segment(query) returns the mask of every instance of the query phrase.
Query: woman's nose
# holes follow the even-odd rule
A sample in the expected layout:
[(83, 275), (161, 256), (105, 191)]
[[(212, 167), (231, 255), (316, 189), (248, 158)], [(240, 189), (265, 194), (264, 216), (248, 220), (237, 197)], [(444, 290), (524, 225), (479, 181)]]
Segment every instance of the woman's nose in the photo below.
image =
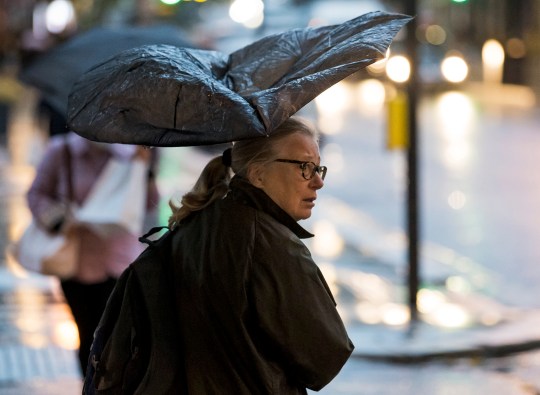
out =
[(324, 186), (324, 182), (322, 178), (319, 173), (315, 173), (315, 174), (311, 180), (310, 181), (311, 187), (315, 189), (320, 189)]

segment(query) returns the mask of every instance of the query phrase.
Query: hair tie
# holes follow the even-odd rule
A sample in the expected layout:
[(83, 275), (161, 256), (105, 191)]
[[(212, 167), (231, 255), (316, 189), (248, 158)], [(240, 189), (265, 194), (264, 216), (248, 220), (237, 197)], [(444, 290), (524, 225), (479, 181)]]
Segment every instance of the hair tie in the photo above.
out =
[(232, 163), (232, 149), (230, 148), (228, 148), (223, 152), (222, 157), (222, 163), (227, 167), (231, 167)]

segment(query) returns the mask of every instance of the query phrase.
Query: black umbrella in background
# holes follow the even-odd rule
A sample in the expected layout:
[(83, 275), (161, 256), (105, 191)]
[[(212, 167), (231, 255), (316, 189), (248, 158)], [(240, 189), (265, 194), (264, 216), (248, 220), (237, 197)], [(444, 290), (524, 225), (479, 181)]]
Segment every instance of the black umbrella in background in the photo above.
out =
[(175, 26), (167, 25), (157, 25), (153, 26), (107, 27), (98, 27), (77, 35), (40, 56), (20, 71), (19, 77), (21, 81), (37, 88), (41, 91), (43, 101), (49, 105), (57, 113), (66, 117), (68, 97), (74, 83), (79, 78), (91, 67), (104, 61), (124, 50), (144, 45), (157, 44), (166, 44), (184, 47), (193, 47), (185, 37), (185, 32)]
[(168, 46), (149, 46), (128, 50), (89, 71), (75, 84), (69, 99), (68, 124), (72, 130), (91, 140), (114, 143), (139, 144), (153, 146), (190, 146), (222, 143), (270, 134), (275, 128), (322, 92), (351, 74), (384, 57), (387, 49), (396, 34), (412, 18), (406, 15), (372, 12), (335, 26), (296, 29), (264, 38), (229, 55), (218, 52)]

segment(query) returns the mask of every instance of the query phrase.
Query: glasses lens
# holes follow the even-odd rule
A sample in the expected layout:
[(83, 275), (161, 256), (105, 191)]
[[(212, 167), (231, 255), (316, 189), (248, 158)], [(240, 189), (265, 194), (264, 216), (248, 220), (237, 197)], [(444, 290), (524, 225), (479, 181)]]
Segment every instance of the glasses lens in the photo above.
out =
[(318, 166), (311, 162), (304, 162), (306, 163), (302, 163), (301, 167), (302, 171), (302, 176), (307, 180), (311, 180), (315, 175), (315, 173), (318, 173), (323, 180), (326, 174), (327, 167), (323, 166)]
[(315, 166), (313, 163), (309, 162), (303, 162), (301, 166), (302, 172), (302, 176), (307, 180), (309, 180), (314, 176), (315, 172)]
[(322, 179), (324, 180), (325, 176), (326, 176), (327, 168), (326, 166), (319, 166), (317, 169), (317, 171)]

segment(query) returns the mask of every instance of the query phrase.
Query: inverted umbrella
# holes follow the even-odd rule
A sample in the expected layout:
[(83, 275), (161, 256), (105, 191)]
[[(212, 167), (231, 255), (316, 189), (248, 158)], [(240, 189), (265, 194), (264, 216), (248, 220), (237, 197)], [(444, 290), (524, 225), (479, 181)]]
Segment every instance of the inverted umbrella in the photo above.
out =
[(395, 35), (411, 18), (405, 15), (380, 12), (372, 12), (338, 25), (297, 29), (266, 37), (227, 56), (219, 52), (169, 46), (147, 46), (126, 51), (87, 72), (75, 85), (69, 99), (68, 124), (75, 132), (91, 140), (114, 143), (139, 144), (153, 146), (184, 146), (222, 143), (260, 136), (269, 135), (275, 128), (326, 89), (353, 73), (382, 58)]
[(39, 89), (44, 100), (60, 114), (67, 116), (67, 109), (68, 97), (74, 83), (88, 69), (127, 49), (152, 44), (166, 44), (184, 47), (193, 47), (185, 38), (185, 33), (179, 28), (169, 25), (155, 25), (153, 26), (109, 27), (98, 27), (77, 35), (40, 56), (27, 66), (23, 68), (19, 76), (20, 80)]

